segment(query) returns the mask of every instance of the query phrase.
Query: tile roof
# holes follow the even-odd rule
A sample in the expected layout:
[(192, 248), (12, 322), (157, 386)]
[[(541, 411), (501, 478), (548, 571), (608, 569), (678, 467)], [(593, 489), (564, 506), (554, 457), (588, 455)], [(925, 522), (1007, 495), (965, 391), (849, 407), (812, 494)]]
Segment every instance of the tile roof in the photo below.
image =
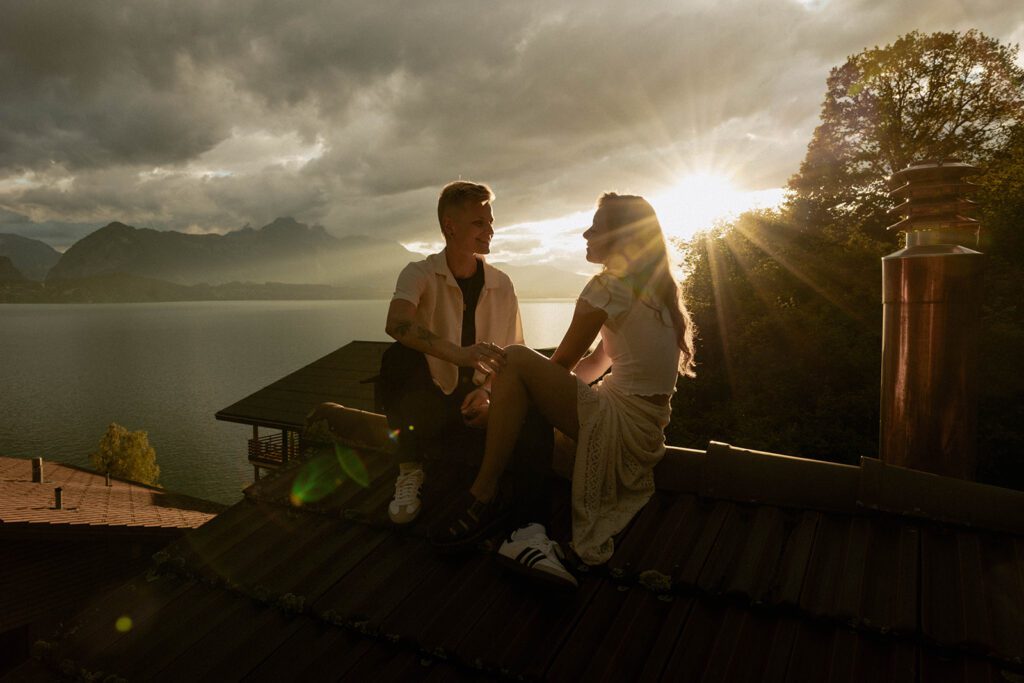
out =
[[(449, 511), (451, 490), (465, 485), (471, 472), (431, 462), (426, 484), (424, 513), (411, 529), (395, 530), (385, 521), (394, 464), (386, 452), (361, 450), (372, 483), (365, 489), (337, 472), (324, 475), (340, 484), (318, 501), (295, 506), (292, 492), (308, 483), (309, 462), (287, 467), (248, 489), (244, 500), (155, 556), (153, 569), (82, 612), (70, 632), (48, 645), (45, 658), (131, 678), (267, 677), (492, 678), (687, 680), (1017, 680), (1024, 672), (1024, 540), (1020, 517), (1004, 523), (983, 510), (992, 488), (942, 480), (970, 499), (946, 507), (972, 510), (972, 524), (945, 518), (933, 501), (913, 497), (914, 472), (833, 465), (711, 444), (707, 452), (673, 449), (658, 470), (659, 491), (623, 533), (610, 564), (583, 575), (577, 592), (559, 597), (500, 571), (486, 546), (461, 558), (437, 554), (425, 540), (430, 527)], [(551, 535), (564, 538), (568, 535), (568, 485), (559, 479)], [(894, 502), (876, 494), (896, 486), (910, 492), (908, 500)], [(123, 634), (109, 628), (119, 615), (130, 615), (134, 626)], [(1011, 495), (993, 509), (1011, 512), (1023, 499)]]
[[(76, 466), (47, 461), (43, 465), (44, 483), (33, 483), (32, 478), (32, 463), (30, 459), (0, 457), (0, 532), (10, 532), (25, 525), (48, 525), (55, 528), (86, 527), (159, 528), (181, 529), (199, 527), (224, 509), (224, 505), (113, 477), (107, 487), (104, 475)], [(63, 509), (54, 509), (55, 487), (62, 487)]]

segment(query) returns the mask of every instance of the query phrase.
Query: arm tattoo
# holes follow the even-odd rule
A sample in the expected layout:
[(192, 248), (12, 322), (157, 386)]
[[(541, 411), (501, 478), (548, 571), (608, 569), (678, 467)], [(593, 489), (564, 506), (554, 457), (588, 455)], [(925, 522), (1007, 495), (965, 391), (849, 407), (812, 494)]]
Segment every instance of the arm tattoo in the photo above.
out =
[(429, 330), (421, 326), (417, 326), (416, 330), (418, 338), (426, 342), (428, 346), (432, 346), (433, 341), (441, 338)]
[(412, 326), (412, 322), (407, 320), (401, 320), (395, 327), (395, 333), (396, 337), (403, 337), (408, 334)]

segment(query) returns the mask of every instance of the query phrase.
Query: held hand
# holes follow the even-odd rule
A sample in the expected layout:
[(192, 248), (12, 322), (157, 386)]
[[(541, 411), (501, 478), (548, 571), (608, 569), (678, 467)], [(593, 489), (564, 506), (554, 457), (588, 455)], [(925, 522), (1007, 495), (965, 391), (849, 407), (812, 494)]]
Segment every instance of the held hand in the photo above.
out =
[(489, 393), (484, 388), (479, 388), (469, 392), (462, 403), (461, 410), (464, 422), (468, 426), (481, 429), (486, 427), (490, 404)]
[(505, 351), (497, 345), (490, 342), (479, 342), (479, 343), (461, 348), (457, 365), (465, 367), (471, 367), (485, 374), (497, 373), (505, 365), (506, 359)]

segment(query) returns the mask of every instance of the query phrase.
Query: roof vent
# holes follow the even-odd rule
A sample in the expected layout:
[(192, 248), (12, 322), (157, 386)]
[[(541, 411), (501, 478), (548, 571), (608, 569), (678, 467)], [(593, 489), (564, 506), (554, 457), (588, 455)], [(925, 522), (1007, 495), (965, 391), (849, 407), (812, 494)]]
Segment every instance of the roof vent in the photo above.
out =
[(889, 215), (900, 215), (902, 219), (888, 228), (906, 233), (906, 246), (941, 244), (977, 245), (980, 223), (971, 216), (979, 205), (966, 196), (978, 190), (980, 186), (965, 179), (980, 172), (978, 168), (955, 160), (929, 161), (912, 164), (892, 175), (889, 180), (890, 196), (904, 201), (889, 211)]
[(62, 500), (62, 487), (56, 487), (54, 490), (54, 509), (60, 510), (63, 509)]
[(963, 245), (977, 246), (980, 223), (970, 216), (977, 204), (965, 197), (978, 187), (965, 178), (979, 172), (977, 168), (954, 160), (915, 163), (891, 176), (892, 196), (905, 200), (892, 211), (904, 217), (889, 229), (906, 232), (906, 248), (882, 258), (883, 290), (883, 324), (880, 435), (880, 459), (886, 463), (972, 480), (976, 472), (977, 364), (984, 255)]
[(40, 456), (32, 459), (32, 482), (37, 483), (42, 483), (43, 479), (43, 460)]

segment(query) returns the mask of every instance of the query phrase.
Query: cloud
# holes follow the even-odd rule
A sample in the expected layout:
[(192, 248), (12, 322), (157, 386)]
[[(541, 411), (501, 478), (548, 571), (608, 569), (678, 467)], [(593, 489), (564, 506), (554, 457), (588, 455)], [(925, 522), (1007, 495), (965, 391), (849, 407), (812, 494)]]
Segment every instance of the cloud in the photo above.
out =
[[(614, 189), (657, 195), (689, 172), (711, 168), (731, 175), (743, 191), (777, 188), (796, 170), (817, 119), (828, 70), (864, 47), (890, 42), (903, 32), (977, 28), (1005, 40), (1024, 35), (1024, 21), (1013, 3), (1002, 0), (912, 0), (895, 4), (865, 0), (731, 0), (651, 1), (628, 9), (610, 0), (581, 3), (529, 0), (481, 5), (463, 0), (263, 3), (256, 0), (137, 2), (59, 0), (43, 3), (15, 0), (5, 4), (0, 44), (0, 205), (37, 223), (87, 225), (116, 220), (147, 227), (216, 231), (263, 224), (282, 214), (322, 224), (336, 234), (371, 234), (410, 242), (436, 240), (434, 209), (438, 188), (457, 176), (490, 182), (499, 196), (494, 208), (499, 227), (543, 221), (590, 210), (599, 192)], [(523, 240), (516, 248), (539, 256), (537, 244)]]

